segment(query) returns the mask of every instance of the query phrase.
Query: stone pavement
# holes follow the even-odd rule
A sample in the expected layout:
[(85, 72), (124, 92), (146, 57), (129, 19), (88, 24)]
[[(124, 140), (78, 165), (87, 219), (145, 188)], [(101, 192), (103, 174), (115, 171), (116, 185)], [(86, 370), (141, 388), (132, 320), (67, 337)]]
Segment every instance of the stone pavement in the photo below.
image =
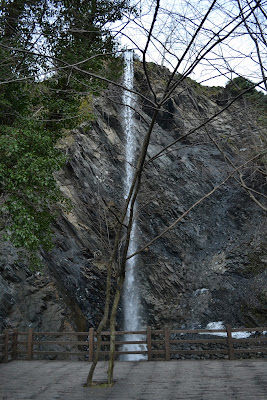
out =
[[(85, 399), (92, 400), (216, 400), (248, 400), (267, 399), (267, 360), (243, 360), (229, 361), (225, 360), (199, 361), (189, 361), (149, 362), (145, 361), (133, 362), (117, 362), (115, 366), (115, 378), (116, 382), (112, 388), (91, 388), (83, 387), (89, 368), (90, 363), (67, 361), (13, 361), (7, 364), (0, 364), (0, 400), (81, 400)], [(95, 376), (96, 380), (106, 380), (107, 362), (99, 362)]]

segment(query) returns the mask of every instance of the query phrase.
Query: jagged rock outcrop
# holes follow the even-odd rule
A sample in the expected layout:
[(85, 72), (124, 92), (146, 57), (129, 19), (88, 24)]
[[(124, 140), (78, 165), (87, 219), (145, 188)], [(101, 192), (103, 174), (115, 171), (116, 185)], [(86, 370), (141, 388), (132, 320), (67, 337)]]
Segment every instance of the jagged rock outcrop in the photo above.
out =
[[(61, 189), (74, 204), (71, 212), (60, 215), (55, 226), (55, 247), (50, 253), (42, 254), (45, 267), (42, 275), (32, 274), (16, 256), (10, 245), (2, 244), (0, 294), (1, 328), (17, 326), (24, 328), (30, 325), (37, 329), (86, 329), (97, 324), (102, 314), (105, 288), (105, 261), (114, 236), (115, 212), (122, 207), (125, 163), (124, 150), (124, 134), (120, 116), (121, 106), (121, 90), (112, 88), (95, 101), (95, 121), (72, 132), (62, 145), (69, 157), (65, 168), (56, 175)], [(144, 323), (154, 326), (168, 325), (172, 327), (203, 326), (212, 321), (222, 321), (237, 326), (267, 325), (267, 295), (266, 216), (233, 176), (213, 194), (195, 208), (177, 225), (141, 254), (138, 265), (140, 289), (145, 310)], [(257, 125), (255, 116), (244, 103), (238, 102), (203, 128), (179, 141), (165, 153), (147, 164), (138, 201), (138, 225), (140, 246), (144, 245), (180, 216), (198, 200), (226, 178), (230, 170), (225, 157), (238, 167), (262, 147), (262, 129)], [(225, 92), (223, 106), (218, 99), (206, 97), (189, 83), (177, 88), (158, 116), (148, 153), (148, 160), (162, 149), (197, 126), (206, 118), (221, 110), (225, 103)], [(151, 117), (151, 108), (147, 99), (139, 99), (134, 123), (135, 131), (140, 144)], [(266, 182), (249, 162), (241, 172), (255, 191), (266, 191)], [(140, 65), (135, 63), (135, 86), (146, 98), (150, 96)], [(154, 91), (161, 94), (165, 71), (152, 65), (155, 71)]]

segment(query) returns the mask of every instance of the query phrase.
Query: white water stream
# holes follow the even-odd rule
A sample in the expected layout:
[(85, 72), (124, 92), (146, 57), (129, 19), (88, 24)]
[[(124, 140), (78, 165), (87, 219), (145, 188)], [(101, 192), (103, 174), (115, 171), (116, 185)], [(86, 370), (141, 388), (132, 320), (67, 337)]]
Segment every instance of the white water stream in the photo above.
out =
[[(137, 276), (137, 271), (138, 255), (128, 260), (126, 267), (126, 273), (123, 294), (124, 331), (135, 331), (141, 329), (141, 321), (140, 296)], [(125, 165), (124, 197), (127, 198), (134, 174), (134, 167), (136, 159), (136, 153), (137, 143), (134, 126), (134, 108), (136, 99), (134, 94), (124, 89), (123, 98), (123, 111), (122, 116), (124, 125), (125, 137)], [(128, 50), (125, 55), (124, 86), (128, 89), (133, 89), (134, 72), (133, 69), (133, 52)], [(137, 249), (138, 231), (136, 222), (134, 221), (132, 229), (131, 237), (128, 254), (132, 254)], [(123, 345), (123, 351), (139, 351), (144, 349), (141, 345), (135, 344)], [(123, 356), (123, 360), (139, 360), (145, 358), (141, 355), (135, 354), (130, 354)], [(125, 340), (130, 341), (139, 341), (143, 339), (138, 335), (131, 334), (125, 336)]]

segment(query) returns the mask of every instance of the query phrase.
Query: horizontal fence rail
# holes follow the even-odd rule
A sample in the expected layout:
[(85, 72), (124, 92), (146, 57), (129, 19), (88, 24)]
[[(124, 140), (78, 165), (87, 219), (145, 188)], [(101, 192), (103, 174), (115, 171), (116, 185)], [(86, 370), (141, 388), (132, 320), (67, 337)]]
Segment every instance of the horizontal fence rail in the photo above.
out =
[[(145, 330), (137, 331), (115, 331), (116, 339), (116, 358), (125, 360), (126, 355), (139, 355), (144, 360), (152, 361), (195, 358), (226, 358), (232, 360), (238, 358), (267, 357), (267, 327), (245, 328), (233, 328), (228, 324), (225, 329), (217, 329), (171, 330), (167, 327), (160, 330), (154, 330), (149, 327)], [(96, 333), (92, 327), (88, 332), (36, 332), (30, 329), (26, 333), (16, 330), (5, 330), (0, 336), (0, 362), (6, 362), (16, 359), (24, 360), (45, 359), (56, 359), (83, 360), (92, 361), (96, 347)], [(101, 344), (100, 359), (107, 359), (109, 354), (110, 336), (110, 331), (102, 331), (101, 336)]]

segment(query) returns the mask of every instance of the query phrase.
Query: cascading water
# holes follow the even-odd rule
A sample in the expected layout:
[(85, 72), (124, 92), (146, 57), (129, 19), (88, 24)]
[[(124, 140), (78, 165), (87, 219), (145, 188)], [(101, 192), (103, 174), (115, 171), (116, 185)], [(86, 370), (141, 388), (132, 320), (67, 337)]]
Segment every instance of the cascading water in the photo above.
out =
[[(128, 260), (126, 267), (126, 273), (124, 285), (123, 298), (124, 330), (127, 331), (135, 331), (141, 329), (141, 317), (140, 296), (137, 275), (137, 269), (138, 255)], [(134, 173), (135, 156), (136, 154), (137, 142), (134, 130), (134, 112), (135, 98), (134, 94), (124, 89), (123, 98), (123, 119), (125, 134), (125, 159), (126, 163), (125, 172), (124, 193), (124, 197), (127, 198)], [(133, 69), (133, 51), (126, 51), (125, 56), (124, 85), (126, 89), (133, 90), (133, 85), (134, 72)], [(134, 220), (133, 224), (128, 254), (132, 254), (136, 250), (138, 237), (137, 225)], [(133, 344), (124, 345), (123, 350), (126, 351), (136, 351), (144, 350), (143, 345)], [(145, 358), (141, 355), (135, 354), (128, 354), (123, 357), (124, 360), (139, 360)], [(139, 335), (130, 334), (126, 338), (127, 341), (135, 341), (142, 340)]]

